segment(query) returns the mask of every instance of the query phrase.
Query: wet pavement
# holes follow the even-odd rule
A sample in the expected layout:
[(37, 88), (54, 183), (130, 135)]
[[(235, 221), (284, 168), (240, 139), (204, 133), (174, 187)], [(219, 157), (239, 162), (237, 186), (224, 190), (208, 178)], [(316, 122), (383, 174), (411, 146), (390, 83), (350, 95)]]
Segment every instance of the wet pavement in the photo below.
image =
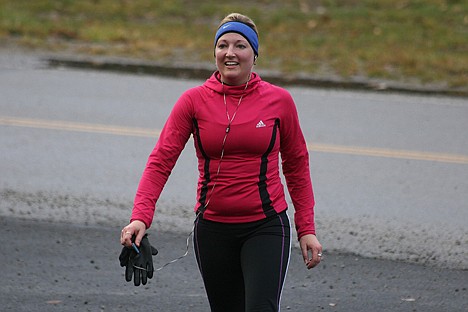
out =
[[(42, 222), (1, 217), (0, 222), (2, 241), (0, 248), (2, 257), (0, 272), (2, 279), (0, 286), (0, 299), (3, 311), (35, 311), (39, 312), (62, 311), (156, 311), (193, 312), (210, 311), (192, 249), (187, 257), (158, 271), (146, 286), (136, 287), (124, 280), (124, 272), (117, 261), (120, 250), (118, 239), (120, 228), (105, 226), (84, 226), (61, 223)], [(392, 261), (370, 259), (338, 253), (326, 253), (322, 262), (318, 267), (308, 271), (304, 266), (298, 249), (294, 247), (282, 300), (282, 311), (310, 312), (314, 311), (407, 312), (465, 311), (468, 304), (468, 293), (467, 289), (468, 271), (444, 269)], [(186, 235), (150, 230), (150, 242), (159, 249), (159, 253), (154, 259), (156, 268), (184, 253)]]
[[(199, 81), (49, 67), (39, 55), (0, 54), (0, 200), (0, 233), (2, 237), (0, 267), (0, 302), (4, 311), (208, 311), (208, 304), (192, 252), (184, 259), (159, 271), (147, 286), (137, 288), (124, 281), (122, 268), (118, 265), (120, 227), (127, 222), (135, 189), (146, 159), (157, 138), (157, 133), (179, 94)], [(282, 303), (282, 311), (465, 311), (467, 306), (468, 244), (466, 197), (468, 193), (467, 170), (468, 143), (466, 139), (468, 107), (465, 99), (434, 96), (364, 93), (289, 87), (298, 105), (306, 139), (311, 142), (311, 167), (317, 201), (316, 212), (319, 237), (325, 248), (323, 264), (308, 272), (301, 262), (299, 250), (294, 248)], [(186, 235), (190, 230), (196, 175), (193, 145), (189, 142), (179, 161), (159, 202), (155, 222), (150, 230), (152, 242), (161, 252), (154, 260), (161, 265), (184, 254)]]

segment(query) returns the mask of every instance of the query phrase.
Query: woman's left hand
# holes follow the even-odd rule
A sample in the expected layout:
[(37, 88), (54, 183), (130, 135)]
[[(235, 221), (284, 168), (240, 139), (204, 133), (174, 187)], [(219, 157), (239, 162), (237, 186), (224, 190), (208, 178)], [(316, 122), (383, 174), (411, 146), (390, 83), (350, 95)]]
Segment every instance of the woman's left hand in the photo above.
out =
[(319, 242), (315, 235), (311, 234), (307, 234), (302, 236), (299, 241), (305, 265), (306, 265), (308, 270), (316, 266), (320, 263), (322, 255), (322, 246)]

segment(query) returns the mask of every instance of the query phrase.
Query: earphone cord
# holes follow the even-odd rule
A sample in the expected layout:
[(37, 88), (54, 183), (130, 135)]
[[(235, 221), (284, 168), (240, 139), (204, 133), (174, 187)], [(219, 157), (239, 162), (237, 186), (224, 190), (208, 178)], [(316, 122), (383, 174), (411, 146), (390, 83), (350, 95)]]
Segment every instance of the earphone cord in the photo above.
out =
[[(197, 219), (206, 209), (213, 195), (214, 190), (216, 185), (220, 170), (222, 160), (223, 160), (225, 149), (225, 145), (228, 134), (230, 131), (230, 127), (233, 121), (237, 114), (238, 109), (245, 94), (242, 94), (239, 100), (232, 118), (230, 116), (227, 107), (226, 99), (226, 95), (224, 92), (224, 82), (222, 82), (223, 90), (223, 97), (224, 103), (226, 110), (226, 115), (228, 123), (222, 143), (222, 148), (219, 161), (218, 163), (217, 170), (214, 180), (213, 185), (211, 189), (209, 197), (203, 208), (199, 209), (194, 220), (191, 232), (188, 235), (186, 239), (186, 249), (184, 254), (166, 263), (160, 267), (154, 270), (159, 271), (167, 266), (180, 260), (187, 256), (189, 251), (189, 244), (190, 238), (194, 232)], [(251, 77), (249, 74), (249, 78), (244, 89), (244, 92), (247, 88)]]
[(224, 155), (224, 147), (227, 135), (228, 135), (228, 131), (226, 131), (223, 141), (221, 154), (219, 163), (217, 169), (217, 171), (213, 185), (210, 192), (210, 196), (205, 204), (202, 209), (199, 209), (194, 220), (191, 232), (188, 235), (186, 239), (186, 249), (184, 254), (166, 263), (160, 267), (156, 269), (155, 270), (155, 271), (159, 271), (166, 267), (167, 266), (180, 260), (187, 256), (189, 251), (189, 244), (190, 238), (194, 232), (197, 219), (206, 209), (210, 201), (216, 185), (218, 175), (219, 175), (221, 163), (222, 160)]
[(198, 217), (200, 213), (201, 212), (197, 213), (191, 232), (188, 235), (186, 239), (186, 249), (184, 254), (166, 263), (160, 267), (156, 269), (155, 270), (155, 271), (159, 271), (166, 267), (167, 266), (180, 260), (187, 256), (189, 251), (189, 242), (190, 238), (194, 232), (195, 226), (195, 222)]

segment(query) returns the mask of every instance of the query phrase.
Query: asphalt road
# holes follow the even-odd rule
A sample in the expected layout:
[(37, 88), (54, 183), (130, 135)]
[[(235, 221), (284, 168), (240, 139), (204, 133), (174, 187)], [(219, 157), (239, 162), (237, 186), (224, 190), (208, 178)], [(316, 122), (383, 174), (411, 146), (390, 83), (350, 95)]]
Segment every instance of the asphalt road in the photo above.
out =
[[(33, 221), (2, 217), (0, 221), (2, 240), (0, 247), (1, 260), (0, 271), (0, 299), (2, 311), (26, 312), (75, 311), (155, 311), (196, 312), (209, 310), (201, 279), (192, 252), (185, 258), (157, 272), (146, 286), (136, 287), (124, 280), (123, 270), (118, 263), (119, 248), (118, 243), (119, 227), (101, 226), (86, 226), (71, 224)], [(299, 250), (295, 248), (292, 253), (290, 266), (282, 300), (282, 311), (308, 312), (313, 311), (332, 311), (389, 312), (400, 311), (449, 312), (466, 311), (468, 293), (467, 289), (468, 271), (449, 270), (391, 261), (370, 259), (337, 253), (325, 253), (323, 262), (316, 268), (309, 271), (303, 265)], [(158, 248), (160, 253), (154, 259), (156, 266), (160, 266), (184, 253), (186, 236), (172, 232), (159, 232), (152, 230), (149, 241)]]
[[(147, 311), (208, 311), (200, 278), (192, 255), (162, 270), (146, 287), (136, 288), (123, 282), (123, 272), (117, 263), (119, 229), (128, 219), (134, 193), (146, 159), (174, 102), (182, 92), (200, 81), (77, 70), (50, 68), (37, 56), (1, 52), (0, 57), (0, 232), (2, 236), (0, 270), (3, 280), (0, 290), (2, 309), (13, 311)], [(468, 304), (466, 288), (468, 264), (468, 208), (467, 204), (468, 184), (468, 102), (463, 98), (420, 96), (296, 88), (289, 88), (297, 103), (305, 136), (310, 146), (312, 175), (317, 202), (316, 211), (318, 231), (326, 256), (320, 267), (311, 271), (305, 270), (296, 249), (293, 254), (283, 300), (283, 310), (302, 311), (465, 311)], [(152, 241), (160, 251), (157, 260), (162, 264), (184, 253), (185, 236), (190, 230), (197, 172), (192, 142), (188, 142), (160, 200), (152, 232)]]

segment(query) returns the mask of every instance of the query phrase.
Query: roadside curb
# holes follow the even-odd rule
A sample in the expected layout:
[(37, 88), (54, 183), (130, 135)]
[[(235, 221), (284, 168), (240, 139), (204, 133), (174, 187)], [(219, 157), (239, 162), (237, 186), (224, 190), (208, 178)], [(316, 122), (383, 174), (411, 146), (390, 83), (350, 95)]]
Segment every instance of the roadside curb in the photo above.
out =
[[(282, 86), (296, 86), (311, 87), (329, 89), (335, 89), (368, 91), (392, 93), (401, 93), (427, 95), (441, 96), (468, 97), (468, 89), (450, 89), (439, 87), (431, 87), (408, 85), (402, 83), (366, 80), (358, 81), (352, 81), (341, 79), (324, 79), (309, 77), (298, 75), (286, 75), (277, 73), (273, 73), (258, 71), (264, 80)], [(192, 65), (178, 66), (174, 66), (156, 63), (96, 58), (49, 57), (42, 58), (50, 67), (55, 68), (60, 67), (77, 68), (104, 71), (149, 75), (164, 76), (185, 79), (206, 79), (212, 74), (214, 69), (206, 66), (196, 66)]]

